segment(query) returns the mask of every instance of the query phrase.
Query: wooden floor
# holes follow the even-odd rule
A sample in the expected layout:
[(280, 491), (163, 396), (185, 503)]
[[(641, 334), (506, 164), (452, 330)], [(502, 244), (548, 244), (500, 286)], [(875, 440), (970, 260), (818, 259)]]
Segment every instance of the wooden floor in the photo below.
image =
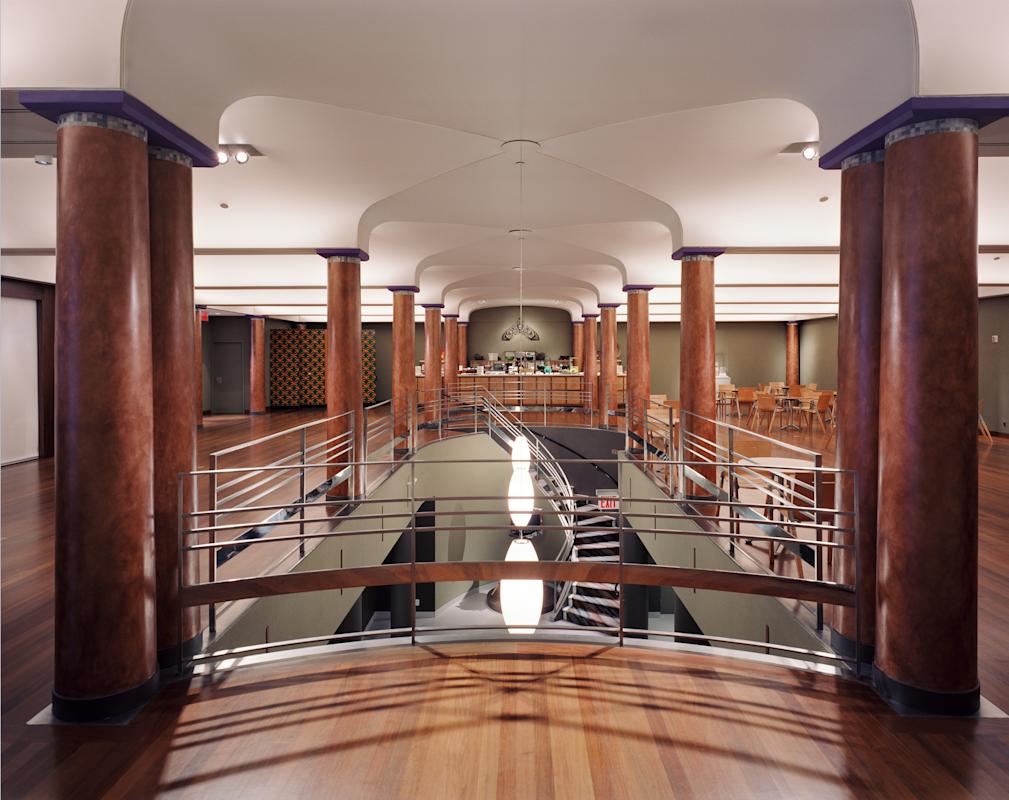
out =
[[(51, 459), (2, 469), (2, 792), (5, 797), (231, 797), (586, 797), (1005, 797), (1009, 796), (1009, 720), (918, 720), (896, 717), (865, 688), (826, 677), (700, 655), (672, 655), (630, 648), (602, 650), (564, 645), (475, 645), (384, 651), (381, 656), (330, 656), (254, 668), (170, 687), (128, 727), (43, 727), (24, 724), (48, 704), (52, 675), (52, 606), (53, 486)], [(1009, 440), (997, 439), (994, 446), (980, 445), (981, 510), (979, 651), (982, 693), (1009, 711)], [(208, 418), (199, 440), (201, 465), (210, 451), (316, 418), (313, 412), (288, 412), (257, 417)], [(819, 449), (824, 436), (804, 433), (788, 435), (798, 444)]]

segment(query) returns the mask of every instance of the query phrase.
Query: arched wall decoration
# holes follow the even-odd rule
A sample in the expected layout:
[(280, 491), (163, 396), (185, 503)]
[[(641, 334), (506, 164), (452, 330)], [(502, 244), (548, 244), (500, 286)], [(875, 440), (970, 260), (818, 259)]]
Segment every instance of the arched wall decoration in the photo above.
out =
[(502, 333), (501, 337), (502, 341), (510, 341), (516, 336), (521, 335), (531, 341), (539, 341), (540, 337), (537, 331), (525, 324), (523, 320), (519, 319)]

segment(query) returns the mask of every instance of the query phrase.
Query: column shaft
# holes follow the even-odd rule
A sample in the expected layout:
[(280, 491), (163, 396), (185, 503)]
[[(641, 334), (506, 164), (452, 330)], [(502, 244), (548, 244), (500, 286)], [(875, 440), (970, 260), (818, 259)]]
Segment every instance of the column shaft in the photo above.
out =
[[(149, 182), (152, 358), (154, 461), (154, 502), (157, 632), (157, 648), (161, 665), (176, 663), (181, 608), (178, 595), (179, 573), (179, 490), (177, 474), (196, 469), (196, 443), (193, 410), (195, 406), (194, 329), (191, 316), (194, 308), (192, 170), (189, 164), (161, 156), (167, 152), (152, 147), (148, 170)], [(181, 618), (183, 642), (191, 649), (200, 632), (200, 610), (190, 607)], [(196, 554), (187, 552), (184, 557), (187, 584), (198, 582)], [(183, 511), (195, 511), (196, 497), (190, 486), (185, 487)]]
[[(977, 405), (977, 126), (948, 130), (961, 121), (949, 120), (901, 129), (888, 135), (885, 161), (882, 308), (880, 375), (878, 546), (876, 685), (896, 706), (970, 714), (978, 705), (977, 644), (977, 524), (978, 520)], [(922, 133), (923, 127), (944, 132)]]
[[(649, 333), (648, 288), (634, 288), (627, 291), (628, 316), (627, 323), (627, 368), (626, 387), (628, 424), (632, 433), (639, 437), (645, 436), (644, 417), (650, 393), (650, 340)], [(642, 447), (641, 441), (633, 442), (633, 447)]]
[(460, 371), (468, 368), (468, 322), (462, 321), (458, 321), (458, 345), (459, 357), (458, 362)]
[(585, 390), (593, 393), (597, 392), (598, 380), (597, 339), (597, 320), (596, 315), (585, 315), (583, 325), (583, 357), (584, 361), (583, 374), (583, 384)]
[(597, 406), (602, 424), (608, 424), (608, 412), (617, 408), (617, 333), (616, 306), (600, 306), (600, 363), (599, 388), (597, 396)]
[(787, 385), (797, 385), (800, 379), (799, 360), (799, 326), (797, 322), (788, 322), (786, 325), (786, 376), (785, 380)]
[[(432, 404), (439, 400), (442, 387), (441, 358), (442, 342), (441, 319), (441, 306), (425, 306), (425, 358), (423, 388), (421, 402)], [(428, 414), (428, 419), (435, 419), (437, 414), (433, 411)]]
[(584, 322), (580, 320), (572, 322), (572, 355), (579, 370), (583, 369), (584, 351)]
[(197, 428), (203, 428), (203, 365), (202, 322), (203, 309), (196, 307), (194, 318), (194, 373), (195, 377), (194, 404), (195, 419)]
[[(714, 258), (702, 256), (685, 256), (682, 262), (681, 283), (680, 401), (681, 405), (681, 422), (684, 432), (691, 433), (713, 442), (717, 435), (715, 422), (716, 412), (714, 272)], [(711, 497), (712, 491), (689, 481), (685, 489), (688, 495), (698, 497)], [(716, 480), (716, 470), (714, 466), (697, 468), (698, 472), (712, 483)]]
[[(57, 443), (56, 478), (54, 714), (63, 719), (98, 718), (134, 707), (156, 684), (156, 650), (153, 473), (153, 410), (150, 311), (150, 259), (147, 149), (141, 128), (138, 135), (88, 124), (61, 124), (57, 132), (58, 168), (56, 373), (59, 387), (56, 397)], [(191, 425), (192, 396), (184, 416)]]
[[(340, 449), (350, 448), (348, 452), (331, 459), (337, 466), (328, 472), (331, 478), (348, 462), (363, 459), (363, 408), (361, 362), (360, 281), (360, 260), (347, 257), (329, 257), (327, 261), (328, 284), (326, 354), (326, 396), (328, 416), (344, 415), (327, 425), (327, 439), (339, 436), (353, 429), (355, 434), (331, 445), (339, 445)], [(359, 494), (363, 470), (357, 468), (354, 481), (343, 481), (331, 488), (329, 494), (334, 497), (349, 497)]]
[[(836, 499), (839, 510), (857, 513), (860, 525), (859, 536), (861, 641), (867, 660), (871, 662), (875, 632), (876, 562), (876, 527), (878, 460), (880, 334), (881, 316), (884, 165), (880, 151), (874, 160), (843, 168), (841, 179), (841, 216), (838, 349), (837, 467), (855, 473), (853, 478), (842, 473), (838, 478)], [(838, 650), (853, 655), (856, 636), (856, 617), (854, 608), (836, 607), (831, 620), (832, 644)], [(838, 582), (854, 585), (856, 581), (856, 553), (842, 550), (834, 556)], [(852, 525), (854, 519), (841, 517), (837, 524)], [(844, 540), (850, 544), (854, 537), (848, 536)]]
[(444, 321), (444, 335), (445, 341), (444, 364), (444, 381), (446, 390), (450, 393), (454, 393), (456, 389), (459, 357), (458, 321), (456, 315), (446, 315)]
[(251, 340), (249, 366), (250, 392), (250, 399), (249, 410), (251, 414), (263, 414), (266, 410), (266, 352), (265, 318), (259, 317), (254, 317), (250, 320), (251, 334)]
[(393, 357), (392, 392), (395, 435), (400, 437), (409, 435), (411, 415), (411, 404), (415, 409), (415, 323), (414, 319), (415, 295), (414, 290), (398, 290), (393, 292)]

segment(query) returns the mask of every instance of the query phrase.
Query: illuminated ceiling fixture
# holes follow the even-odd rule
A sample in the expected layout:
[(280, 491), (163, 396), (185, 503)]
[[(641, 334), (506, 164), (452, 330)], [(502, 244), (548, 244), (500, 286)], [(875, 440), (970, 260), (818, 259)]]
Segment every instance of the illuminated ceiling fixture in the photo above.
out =
[(807, 144), (800, 150), (802, 156), (807, 160), (812, 160), (816, 158), (818, 154), (818, 148), (813, 144)]
[(523, 436), (519, 436), (513, 441), (511, 454), (513, 471), (522, 470), (528, 471), (531, 467), (531, 449), (528, 440)]
[(219, 150), (216, 155), (217, 161), (219, 165), (223, 165), (227, 163), (230, 159), (229, 153), (223, 150)]
[(234, 156), (236, 163), (240, 164), (244, 164), (248, 162), (250, 158), (250, 155), (248, 151), (243, 149), (235, 151)]
[(519, 227), (508, 232), (519, 239), (519, 264), (516, 270), (519, 274), (519, 311), (518, 320), (503, 332), (501, 341), (509, 341), (520, 335), (531, 341), (539, 341), (540, 337), (538, 333), (524, 322), (524, 240), (527, 234), (531, 232), (529, 229), (522, 227), (524, 192), (523, 168), (525, 163), (522, 159), (522, 143), (520, 143), (519, 159), (516, 163), (519, 168)]

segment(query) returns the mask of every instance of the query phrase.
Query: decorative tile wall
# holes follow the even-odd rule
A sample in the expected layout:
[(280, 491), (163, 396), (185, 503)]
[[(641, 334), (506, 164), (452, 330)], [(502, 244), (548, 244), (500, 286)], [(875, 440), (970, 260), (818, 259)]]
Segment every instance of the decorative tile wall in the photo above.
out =
[[(271, 405), (281, 407), (325, 405), (325, 329), (272, 329), (270, 333), (271, 362), (270, 369)], [(376, 402), (376, 342), (374, 330), (362, 330), (362, 392), (365, 405)]]

